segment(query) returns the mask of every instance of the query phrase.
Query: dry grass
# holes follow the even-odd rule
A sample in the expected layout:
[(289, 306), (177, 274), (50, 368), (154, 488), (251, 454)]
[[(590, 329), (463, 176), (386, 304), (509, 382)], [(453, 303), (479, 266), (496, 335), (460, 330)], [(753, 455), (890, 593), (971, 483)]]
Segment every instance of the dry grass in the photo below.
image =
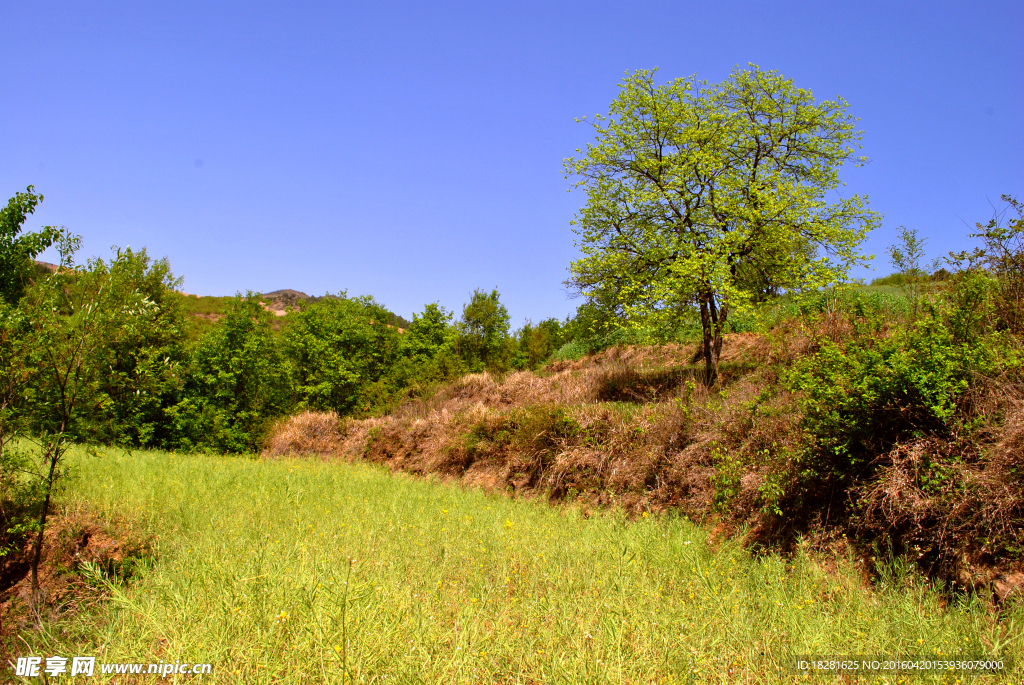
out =
[(337, 452), (345, 434), (345, 425), (334, 412), (315, 412), (305, 411), (279, 422), (270, 433), (264, 453), (265, 456), (277, 457), (293, 455), (328, 454)]
[(896, 551), (913, 557), (929, 574), (947, 579), (955, 586), (968, 590), (991, 589), (999, 602), (1024, 589), (1024, 565), (1019, 560), (1024, 543), (1021, 527), (1024, 514), (1024, 412), (1019, 402), (1010, 406), (1002, 426), (992, 431), (984, 443), (954, 440), (919, 439), (899, 444), (881, 458), (885, 464), (877, 476), (859, 489), (860, 509), (856, 521), (863, 537), (887, 540)]
[[(769, 372), (751, 372), (761, 341), (757, 335), (728, 335), (722, 357), (723, 387), (711, 392), (697, 380), (701, 367), (690, 364), (696, 347), (678, 346), (613, 348), (580, 361), (555, 363), (540, 373), (520, 372), (501, 377), (486, 373), (466, 375), (428, 398), (406, 402), (390, 416), (347, 422), (343, 428), (336, 417), (306, 412), (281, 424), (269, 442), (266, 455), (317, 453), (384, 464), (394, 470), (460, 479), (467, 484), (522, 494), (574, 499), (593, 506), (618, 506), (630, 511), (677, 509), (696, 519), (711, 513), (716, 454), (725, 450), (751, 452), (792, 442), (793, 421), (786, 397), (760, 397), (774, 379)], [(757, 476), (745, 480), (751, 504), (757, 497)]]

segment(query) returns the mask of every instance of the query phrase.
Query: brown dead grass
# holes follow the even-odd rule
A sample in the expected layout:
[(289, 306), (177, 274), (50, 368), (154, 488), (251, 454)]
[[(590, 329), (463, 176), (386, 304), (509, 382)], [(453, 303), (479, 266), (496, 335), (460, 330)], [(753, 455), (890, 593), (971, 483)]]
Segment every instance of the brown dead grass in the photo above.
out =
[[(709, 391), (696, 380), (703, 368), (690, 363), (696, 346), (616, 347), (580, 361), (554, 363), (540, 373), (518, 372), (501, 377), (486, 373), (466, 375), (442, 388), (431, 397), (405, 402), (389, 416), (342, 423), (334, 415), (305, 412), (281, 423), (273, 433), (265, 452), (267, 456), (312, 453), (383, 464), (394, 470), (457, 479), (469, 485), (555, 499), (573, 498), (598, 506), (618, 505), (629, 511), (677, 509), (700, 519), (711, 513), (715, 449), (760, 449), (763, 444), (780, 444), (779, 430), (789, 430), (792, 422), (787, 414), (766, 412), (752, 417), (746, 406), (761, 393), (771, 379), (750, 371), (758, 353), (759, 336), (743, 334), (727, 336), (722, 358), (723, 394)], [(572, 425), (553, 437), (550, 430), (564, 416)]]
[(273, 457), (315, 454), (329, 454), (337, 451), (345, 435), (345, 425), (334, 412), (315, 412), (305, 411), (279, 422), (271, 431), (264, 451), (264, 455)]
[(859, 489), (860, 510), (855, 518), (862, 537), (888, 540), (896, 551), (913, 557), (929, 574), (945, 578), (955, 586), (972, 591), (988, 587), (999, 602), (1024, 590), (1024, 564), (1020, 560), (1024, 537), (1024, 405), (1004, 389), (1002, 401), (1007, 411), (1001, 427), (994, 429), (984, 442), (950, 440), (920, 439), (898, 444), (882, 459), (886, 464), (874, 479)]

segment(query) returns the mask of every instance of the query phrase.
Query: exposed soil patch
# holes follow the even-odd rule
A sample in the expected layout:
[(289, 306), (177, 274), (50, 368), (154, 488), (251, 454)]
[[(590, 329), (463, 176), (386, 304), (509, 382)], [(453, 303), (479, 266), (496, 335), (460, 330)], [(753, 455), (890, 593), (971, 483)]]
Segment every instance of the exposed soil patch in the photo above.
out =
[(17, 650), (14, 641), (18, 632), (34, 629), (37, 625), (94, 605), (105, 596), (104, 580), (130, 580), (153, 556), (151, 539), (124, 520), (108, 521), (91, 512), (71, 511), (50, 516), (44, 538), (43, 557), (39, 572), (40, 593), (33, 599), (30, 575), (30, 542), (10, 553), (0, 565), (0, 650), (4, 659)]

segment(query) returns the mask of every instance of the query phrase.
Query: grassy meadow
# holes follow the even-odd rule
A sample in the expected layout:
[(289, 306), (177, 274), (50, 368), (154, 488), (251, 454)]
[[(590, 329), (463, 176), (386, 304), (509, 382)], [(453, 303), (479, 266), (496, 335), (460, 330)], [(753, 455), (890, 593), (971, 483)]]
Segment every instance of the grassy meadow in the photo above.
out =
[[(398, 474), (367, 465), (304, 459), (261, 460), (108, 449), (92, 455), (76, 451), (65, 507), (110, 517), (129, 516), (132, 527), (155, 534), (153, 561), (130, 581), (109, 583), (109, 600), (24, 634), (27, 654), (94, 654), (99, 661), (212, 662), (214, 683), (718, 683), (838, 682), (833, 676), (805, 676), (789, 669), (789, 654), (944, 656), (992, 652), (1021, 654), (1021, 610), (996, 620), (980, 598), (946, 603), (913, 573), (894, 574), (869, 591), (851, 562), (829, 572), (807, 555), (755, 557), (732, 542), (708, 545), (708, 531), (685, 520), (650, 516), (630, 521), (615, 512), (586, 517), (576, 510)], [(1020, 682), (1021, 669), (999, 676), (976, 677), (977, 682)], [(913, 676), (915, 682), (959, 682), (956, 676)], [(863, 682), (902, 682), (901, 678), (881, 676)]]

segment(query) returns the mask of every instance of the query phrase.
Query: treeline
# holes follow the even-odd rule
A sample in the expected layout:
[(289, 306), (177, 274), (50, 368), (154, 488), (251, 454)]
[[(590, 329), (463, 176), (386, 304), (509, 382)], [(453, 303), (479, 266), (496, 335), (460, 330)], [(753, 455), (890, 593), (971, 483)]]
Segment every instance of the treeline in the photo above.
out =
[[(371, 296), (320, 298), (288, 314), (280, 331), (274, 331), (277, 320), (254, 292), (233, 297), (217, 322), (198, 336), (191, 336), (187, 312), (167, 260), (152, 260), (145, 250), (119, 250), (108, 260), (94, 259), (79, 267), (65, 262), (59, 272), (29, 281), (22, 296), (0, 307), (4, 375), (12, 381), (7, 406), (31, 434), (57, 429), (75, 442), (191, 451), (256, 452), (270, 421), (305, 408), (358, 416), (383, 412), (405, 397), (420, 395), (442, 380), (485, 369), (498, 372), (537, 367), (565, 344), (570, 327), (554, 318), (510, 332), (510, 317), (497, 292), (475, 291), (458, 319), (438, 304), (427, 304), (404, 331), (391, 324), (392, 314)], [(54, 393), (73, 392), (76, 406), (63, 425), (54, 425), (48, 409)]]
[[(258, 293), (234, 296), (215, 324), (199, 331), (190, 324), (185, 297), (176, 291), (181, 285), (165, 259), (152, 259), (145, 250), (118, 249), (109, 259), (92, 259), (76, 266), (77, 237), (52, 227), (38, 233), (21, 233), (22, 224), (42, 198), (29, 189), (13, 198), (2, 212), (6, 234), (3, 302), (0, 306), (0, 354), (2, 435), (59, 435), (72, 442), (190, 451), (257, 452), (266, 430), (275, 419), (305, 409), (336, 411), (339, 415), (360, 416), (383, 412), (404, 398), (421, 395), (440, 382), (469, 372), (533, 369), (588, 331), (583, 321), (550, 319), (511, 331), (509, 314), (496, 292), (475, 291), (458, 318), (437, 304), (428, 304), (403, 330), (394, 325), (395, 316), (372, 297), (326, 297), (304, 302), (281, 321), (263, 306)], [(61, 265), (55, 270), (36, 268), (31, 258), (53, 244), (61, 251)]]

